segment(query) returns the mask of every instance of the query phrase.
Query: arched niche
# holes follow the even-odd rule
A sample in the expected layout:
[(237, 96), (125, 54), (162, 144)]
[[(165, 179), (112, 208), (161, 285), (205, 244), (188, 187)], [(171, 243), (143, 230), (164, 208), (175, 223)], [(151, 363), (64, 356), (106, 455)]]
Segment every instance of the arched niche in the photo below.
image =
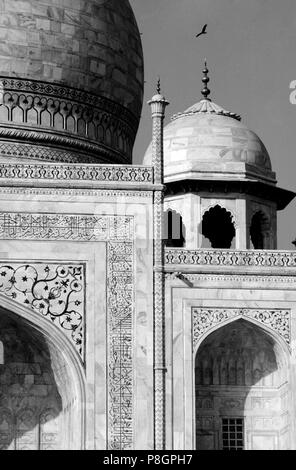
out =
[(54, 114), (54, 120), (53, 118), (54, 124), (55, 129), (60, 130), (64, 130), (64, 119), (61, 113), (58, 112)]
[(78, 121), (77, 130), (78, 128), (78, 134), (82, 136), (85, 136), (86, 134), (86, 123), (84, 119), (80, 118)]
[(269, 240), (271, 227), (270, 220), (263, 211), (259, 210), (253, 214), (250, 226), (250, 234), (251, 248), (256, 249), (266, 249), (270, 248), (269, 245)]
[(20, 106), (16, 106), (12, 111), (12, 120), (15, 122), (19, 123), (23, 123), (24, 121), (23, 117), (24, 113)]
[(89, 122), (87, 125), (87, 136), (91, 139), (95, 140), (96, 138), (96, 128), (93, 122)]
[(108, 128), (107, 127), (105, 134), (105, 142), (106, 144), (111, 146), (112, 144), (112, 134), (110, 129)]
[(182, 217), (179, 213), (173, 210), (169, 209), (164, 213), (164, 242), (167, 247), (184, 247), (185, 243), (185, 228)]
[(52, 119), (51, 115), (47, 109), (41, 112), (41, 125), (45, 127), (51, 127), (52, 125)]
[(4, 348), (3, 343), (0, 339), (0, 365), (4, 365)]
[(57, 450), (70, 449), (80, 450), (85, 448), (84, 414), (86, 401), (84, 372), (76, 353), (69, 341), (62, 333), (46, 320), (28, 309), (13, 304), (14, 302), (0, 296), (0, 325), (1, 339), (5, 353), (5, 363), (1, 367), (0, 426), (0, 448), (5, 449)]
[(274, 335), (252, 322), (240, 318), (212, 331), (200, 342), (195, 359), (195, 414), (196, 448), (216, 450), (227, 449), (289, 449), (291, 428), (290, 389), (289, 364), (287, 349), (281, 340), (277, 340)]
[(66, 119), (66, 130), (70, 132), (75, 132), (75, 122), (74, 117), (70, 115)]
[(203, 239), (202, 248), (208, 248), (227, 249), (235, 247), (235, 240), (236, 232), (232, 214), (224, 208), (219, 205), (214, 205), (216, 206), (212, 207), (204, 213), (201, 224), (201, 230)]
[(3, 105), (5, 104), (0, 104), (0, 121), (4, 121), (4, 122), (8, 121), (8, 114), (9, 112), (7, 106)]

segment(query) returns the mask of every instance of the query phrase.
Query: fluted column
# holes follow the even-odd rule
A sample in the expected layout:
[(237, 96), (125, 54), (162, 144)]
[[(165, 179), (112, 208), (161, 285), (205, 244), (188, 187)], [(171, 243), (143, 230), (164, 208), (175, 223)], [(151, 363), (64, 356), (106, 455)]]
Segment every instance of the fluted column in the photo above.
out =
[(154, 206), (153, 210), (154, 218), (154, 317), (153, 321), (154, 329), (154, 431), (154, 448), (158, 450), (165, 449), (166, 441), (165, 428), (166, 430), (165, 415), (165, 400), (166, 396), (165, 385), (166, 364), (165, 355), (165, 315), (164, 294), (165, 290), (164, 281), (164, 253), (163, 230), (163, 202), (164, 198), (163, 153), (163, 129), (166, 106), (169, 104), (160, 93), (160, 88), (158, 92), (148, 103), (151, 107), (153, 127), (152, 152), (152, 162), (154, 169), (154, 183), (160, 187), (154, 193)]

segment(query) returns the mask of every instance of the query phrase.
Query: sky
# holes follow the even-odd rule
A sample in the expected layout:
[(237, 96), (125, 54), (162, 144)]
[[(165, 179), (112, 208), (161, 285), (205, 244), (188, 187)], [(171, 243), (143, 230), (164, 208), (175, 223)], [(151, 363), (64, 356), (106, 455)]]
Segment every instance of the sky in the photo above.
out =
[[(161, 78), (162, 91), (171, 104), (167, 109), (167, 123), (171, 115), (184, 110), (200, 100), (201, 80), (204, 58), (207, 58), (210, 71), (210, 80), (211, 98), (219, 105), (242, 116), (242, 121), (261, 138), (270, 154), (273, 170), (277, 173), (278, 185), (296, 192), (296, 104), (290, 103), (290, 83), (296, 79), (296, 0), (130, 0), (142, 37), (145, 66), (145, 94), (141, 122), (134, 150), (134, 163), (141, 164), (146, 150), (151, 140), (151, 129), (150, 110), (146, 103), (154, 93), (158, 74)], [(295, 249), (291, 243), (296, 237), (296, 199), (283, 211), (278, 212), (278, 249)], [(207, 22), (208, 34), (195, 40), (196, 35)]]

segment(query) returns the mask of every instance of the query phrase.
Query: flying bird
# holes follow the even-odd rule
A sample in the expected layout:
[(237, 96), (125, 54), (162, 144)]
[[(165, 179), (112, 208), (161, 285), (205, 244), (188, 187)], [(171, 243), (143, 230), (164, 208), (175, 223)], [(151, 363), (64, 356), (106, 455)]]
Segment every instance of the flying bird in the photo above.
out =
[(207, 34), (206, 28), (207, 30), (207, 25), (206, 23), (203, 27), (202, 31), (198, 34), (197, 33), (196, 38), (204, 34)]

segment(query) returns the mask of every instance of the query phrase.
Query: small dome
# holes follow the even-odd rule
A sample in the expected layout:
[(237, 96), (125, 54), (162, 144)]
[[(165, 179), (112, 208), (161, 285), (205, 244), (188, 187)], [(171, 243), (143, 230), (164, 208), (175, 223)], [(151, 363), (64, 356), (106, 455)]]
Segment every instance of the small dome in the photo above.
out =
[[(183, 112), (172, 117), (172, 121), (164, 128), (164, 172), (167, 180), (180, 179), (184, 173), (191, 173), (192, 178), (197, 177), (201, 173), (242, 173), (248, 167), (249, 172), (260, 174), (266, 178), (274, 180), (269, 155), (263, 143), (257, 135), (240, 122), (240, 116), (225, 110), (209, 100), (205, 99)], [(151, 165), (151, 144), (144, 158), (144, 164)]]

